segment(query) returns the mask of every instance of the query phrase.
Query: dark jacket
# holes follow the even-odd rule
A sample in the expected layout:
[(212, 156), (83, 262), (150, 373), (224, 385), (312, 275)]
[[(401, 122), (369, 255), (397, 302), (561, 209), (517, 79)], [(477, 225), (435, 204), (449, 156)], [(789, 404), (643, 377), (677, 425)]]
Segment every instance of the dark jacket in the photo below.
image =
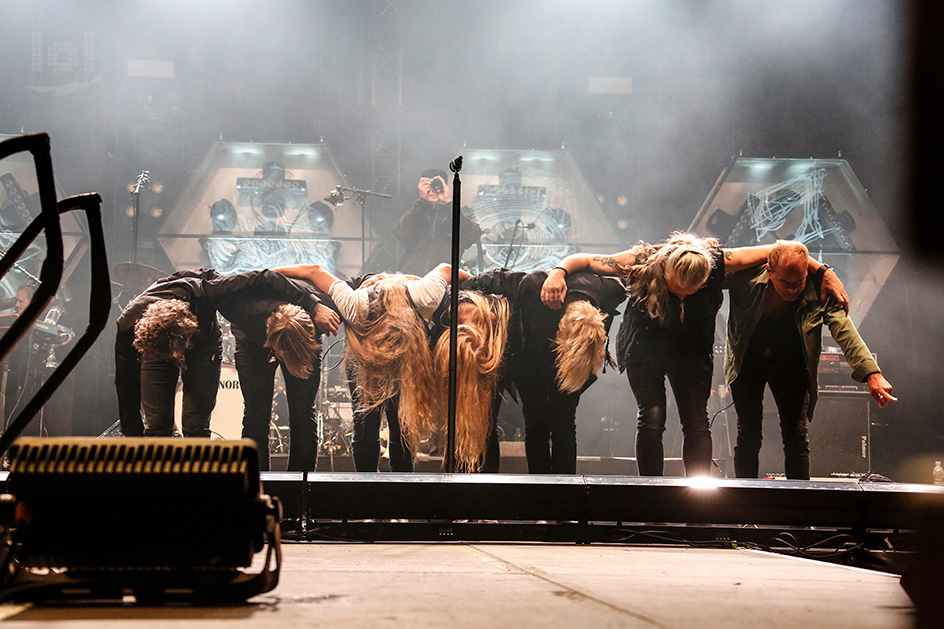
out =
[[(852, 322), (843, 309), (820, 300), (822, 278), (809, 275), (804, 292), (799, 296), (796, 314), (796, 325), (802, 339), (804, 360), (809, 376), (810, 402), (808, 412), (812, 419), (818, 391), (817, 377), (822, 347), (822, 329), (824, 324), (828, 327), (833, 338), (840, 346), (847, 361), (853, 370), (851, 375), (854, 380), (863, 382), (869, 374), (879, 372), (880, 368)], [(731, 274), (727, 279), (730, 300), (725, 365), (726, 382), (729, 386), (738, 376), (753, 332), (763, 313), (764, 296), (770, 287), (765, 264)]]
[(710, 360), (713, 350), (717, 314), (723, 302), (723, 289), (725, 280), (724, 261), (721, 248), (712, 251), (715, 265), (703, 287), (683, 301), (672, 293), (668, 294), (666, 322), (660, 323), (648, 316), (644, 302), (630, 303), (626, 308), (617, 337), (616, 351), (618, 368), (622, 371), (628, 367), (635, 352), (642, 356), (651, 353), (670, 353), (683, 356), (696, 356)]
[[(510, 271), (506, 269), (495, 269), (470, 278), (461, 284), (464, 289), (505, 296), (509, 301), (511, 310), (506, 357), (509, 372), (512, 378), (519, 381), (523, 378), (545, 378), (554, 371), (554, 358), (552, 346), (564, 309), (553, 310), (544, 305), (540, 298), (541, 289), (547, 276), (545, 270), (526, 273)], [(578, 293), (584, 296), (597, 308), (608, 315), (604, 325), (608, 333), (619, 304), (625, 299), (625, 290), (618, 280), (584, 272), (568, 274), (566, 281), (569, 293)]]
[[(395, 236), (406, 249), (397, 267), (398, 272), (422, 276), (441, 263), (451, 262), (452, 224), (452, 205), (434, 205), (423, 199), (417, 199), (413, 206), (400, 218), (393, 230)], [(483, 232), (475, 222), (463, 211), (460, 215), (460, 253), (477, 241)]]

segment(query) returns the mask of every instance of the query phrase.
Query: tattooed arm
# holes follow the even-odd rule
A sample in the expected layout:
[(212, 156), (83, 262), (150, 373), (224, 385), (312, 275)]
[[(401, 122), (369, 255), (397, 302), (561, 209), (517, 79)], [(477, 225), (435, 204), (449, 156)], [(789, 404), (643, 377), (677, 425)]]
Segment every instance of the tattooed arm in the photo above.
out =
[(725, 275), (749, 268), (765, 262), (773, 245), (758, 245), (743, 247), (722, 249), (724, 261), (724, 267)]
[(636, 261), (636, 257), (632, 249), (611, 255), (575, 254), (566, 258), (556, 267), (547, 272), (547, 277), (541, 291), (541, 298), (545, 305), (555, 310), (562, 307), (567, 293), (566, 276), (573, 272), (588, 271), (605, 276), (615, 276), (624, 277), (629, 275), (632, 267)]

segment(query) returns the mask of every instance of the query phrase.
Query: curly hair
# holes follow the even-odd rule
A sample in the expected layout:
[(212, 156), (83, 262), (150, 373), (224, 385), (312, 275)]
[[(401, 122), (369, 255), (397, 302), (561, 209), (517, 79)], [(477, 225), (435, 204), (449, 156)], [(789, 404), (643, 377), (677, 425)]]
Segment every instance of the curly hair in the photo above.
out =
[[(457, 331), (457, 383), (455, 457), (458, 472), (475, 472), (482, 468), (491, 423), (491, 404), (497, 385), (507, 340), (507, 331), (510, 310), (506, 298), (463, 291), (460, 295), (460, 316)], [(449, 335), (448, 329), (437, 341), (434, 353), (437, 381), (437, 393), (440, 409), (446, 409), (448, 400)]]
[(346, 325), (346, 359), (353, 374), (362, 412), (384, 407), (388, 400), (399, 394), (399, 416), (404, 444), (415, 452), (423, 439), (433, 432), (435, 409), (433, 368), (425, 322), (414, 309), (406, 292), (406, 283), (412, 277), (390, 274), (371, 286), (367, 322), (359, 329)]
[(133, 346), (146, 357), (160, 360), (173, 359), (181, 370), (186, 369), (185, 352), (191, 346), (192, 338), (198, 332), (199, 324), (186, 302), (178, 299), (161, 299), (150, 304), (135, 324)]
[(665, 276), (671, 274), (683, 289), (697, 289), (706, 281), (715, 265), (711, 250), (719, 246), (718, 240), (711, 238), (702, 238), (693, 233), (675, 232), (665, 242), (654, 245), (641, 241), (632, 249), (636, 257), (636, 264), (631, 267), (630, 272), (633, 278), (629, 290), (629, 296), (638, 304), (643, 304), (648, 315), (661, 325), (665, 324), (667, 316), (667, 302), (669, 291)]
[(592, 374), (598, 375), (602, 370), (606, 356), (606, 343), (607, 337), (604, 323), (607, 316), (586, 300), (576, 300), (568, 303), (559, 324), (557, 333), (552, 345), (556, 356), (555, 363), (557, 370), (556, 382), (560, 391), (568, 394), (580, 390)]
[(292, 304), (283, 304), (267, 318), (267, 338), (265, 346), (271, 348), (287, 370), (294, 376), (301, 379), (306, 379), (312, 374), (314, 358), (321, 348), (316, 336), (315, 327), (308, 312), (299, 306)]

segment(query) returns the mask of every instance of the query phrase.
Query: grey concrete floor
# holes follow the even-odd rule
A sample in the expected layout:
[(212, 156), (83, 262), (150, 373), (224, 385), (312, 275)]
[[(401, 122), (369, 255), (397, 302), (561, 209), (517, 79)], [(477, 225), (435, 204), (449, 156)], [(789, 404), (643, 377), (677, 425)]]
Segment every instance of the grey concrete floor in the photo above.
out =
[(225, 608), (71, 607), (30, 608), (12, 605), (0, 606), (0, 619), (12, 629), (54, 621), (63, 629), (187, 626), (266, 629), (296, 627), (683, 627), (765, 628), (822, 627), (855, 629), (909, 627), (913, 622), (913, 606), (894, 575), (741, 549), (685, 549), (642, 546), (453, 543), (425, 544), (286, 543), (281, 581), (276, 589), (243, 605)]

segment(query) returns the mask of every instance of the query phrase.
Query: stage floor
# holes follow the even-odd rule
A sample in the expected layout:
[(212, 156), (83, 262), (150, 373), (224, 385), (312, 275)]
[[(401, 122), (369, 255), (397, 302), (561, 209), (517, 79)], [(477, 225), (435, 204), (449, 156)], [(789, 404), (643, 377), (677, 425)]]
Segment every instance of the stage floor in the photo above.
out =
[(607, 627), (771, 627), (889, 628), (913, 626), (913, 606), (894, 575), (749, 550), (672, 548), (647, 546), (547, 544), (419, 543), (414, 544), (348, 543), (285, 543), (281, 582), (275, 590), (236, 607), (162, 608), (124, 606), (31, 608), (0, 604), (0, 618), (12, 629), (56, 621), (61, 629), (109, 628), (127, 625), (139, 629), (225, 625), (229, 629), (308, 627)]

